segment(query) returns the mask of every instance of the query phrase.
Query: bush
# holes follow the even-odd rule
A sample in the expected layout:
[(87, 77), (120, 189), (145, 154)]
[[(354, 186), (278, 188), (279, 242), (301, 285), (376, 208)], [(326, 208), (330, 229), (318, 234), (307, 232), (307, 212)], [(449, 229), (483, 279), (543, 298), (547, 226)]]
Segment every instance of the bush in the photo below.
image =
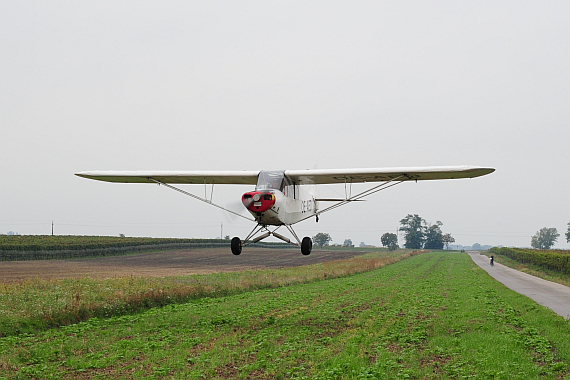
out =
[(524, 264), (530, 264), (565, 274), (570, 274), (570, 251), (564, 250), (541, 250), (533, 249), (511, 248), (504, 247), (500, 248), (495, 247), (490, 249), (490, 253), (503, 255)]

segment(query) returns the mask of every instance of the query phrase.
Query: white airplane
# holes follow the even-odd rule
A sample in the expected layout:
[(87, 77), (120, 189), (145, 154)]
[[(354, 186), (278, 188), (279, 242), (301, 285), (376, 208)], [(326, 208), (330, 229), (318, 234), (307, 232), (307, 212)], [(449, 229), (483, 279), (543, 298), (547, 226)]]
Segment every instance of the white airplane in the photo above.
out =
[[(470, 166), (446, 167), (376, 168), (354, 169), (329, 169), (270, 171), (104, 171), (88, 171), (76, 173), (80, 177), (108, 182), (129, 183), (153, 183), (162, 185), (246, 219), (256, 222), (256, 225), (243, 241), (238, 236), (231, 239), (231, 250), (234, 255), (240, 255), (243, 247), (262, 240), (272, 235), (288, 243), (300, 246), (303, 255), (310, 255), (312, 248), (312, 241), (310, 237), (304, 237), (301, 241), (290, 226), (315, 216), (317, 223), (320, 214), (354, 201), (358, 201), (367, 196), (406, 181), (472, 178), (492, 173), (496, 169)], [(218, 205), (212, 202), (213, 188), (215, 184), (232, 184), (255, 185), (255, 190), (242, 194), (242, 203), (253, 217), (252, 219)], [(316, 195), (316, 186), (322, 184), (345, 184), (345, 197), (340, 199), (319, 199)], [(172, 184), (201, 184), (205, 186), (205, 196), (201, 197), (171, 185)], [(379, 183), (364, 191), (352, 196), (351, 184), (366, 182)], [(294, 238), (295, 242), (275, 231), (284, 225)], [(322, 209), (319, 207), (321, 202), (333, 202), (333, 204)], [(211, 185), (211, 194), (208, 200), (206, 188)], [(261, 236), (253, 237), (262, 232)]]

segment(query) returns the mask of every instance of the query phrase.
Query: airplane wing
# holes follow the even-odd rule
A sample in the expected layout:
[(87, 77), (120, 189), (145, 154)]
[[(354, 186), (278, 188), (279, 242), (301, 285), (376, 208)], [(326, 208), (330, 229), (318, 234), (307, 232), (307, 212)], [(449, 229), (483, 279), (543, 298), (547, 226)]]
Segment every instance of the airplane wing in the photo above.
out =
[(351, 169), (319, 169), (297, 170), (286, 170), (285, 175), (298, 184), (324, 184), (347, 183), (370, 182), (380, 182), (393, 180), (400, 181), (434, 180), (449, 179), (472, 178), (481, 176), (492, 173), (496, 169), (471, 166), (452, 166), (450, 167), (418, 167), (396, 168), (373, 168)]
[[(380, 182), (393, 180), (402, 181), (432, 180), (449, 179), (472, 178), (492, 173), (496, 169), (490, 168), (467, 166), (453, 166), (451, 167), (424, 167), (390, 168), (335, 169), (286, 170), (284, 174), (296, 183), (301, 185), (310, 184), (323, 184), (373, 182)], [(152, 183), (156, 181), (169, 184), (233, 184), (256, 185), (259, 171), (83, 171), (75, 174), (80, 177), (108, 182), (129, 183)]]
[(259, 171), (85, 171), (74, 174), (80, 177), (108, 182), (129, 183), (155, 183), (151, 178), (162, 183), (173, 184), (237, 184), (256, 185)]

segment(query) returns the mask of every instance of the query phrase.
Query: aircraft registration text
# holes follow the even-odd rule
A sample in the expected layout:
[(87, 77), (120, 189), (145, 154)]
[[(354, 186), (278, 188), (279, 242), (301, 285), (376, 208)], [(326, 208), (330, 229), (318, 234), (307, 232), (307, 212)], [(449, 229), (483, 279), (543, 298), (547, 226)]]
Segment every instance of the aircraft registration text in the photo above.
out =
[(311, 200), (302, 201), (302, 213), (311, 212), (313, 211), (313, 208), (314, 200), (311, 199)]

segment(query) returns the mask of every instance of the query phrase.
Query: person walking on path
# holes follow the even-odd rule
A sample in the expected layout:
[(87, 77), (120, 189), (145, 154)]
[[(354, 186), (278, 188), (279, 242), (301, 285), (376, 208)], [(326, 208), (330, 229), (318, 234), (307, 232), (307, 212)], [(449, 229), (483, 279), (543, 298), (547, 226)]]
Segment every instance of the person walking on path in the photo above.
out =
[(493, 266), (494, 266), (494, 257), (495, 256), (491, 255), (490, 260), (490, 265)]
[(468, 254), (474, 262), (488, 274), (509, 288), (534, 300), (539, 304), (549, 308), (559, 315), (566, 319), (570, 320), (570, 287), (544, 280), (505, 266), (500, 263), (492, 267), (489, 264), (489, 257), (480, 253), (479, 251), (469, 251)]

